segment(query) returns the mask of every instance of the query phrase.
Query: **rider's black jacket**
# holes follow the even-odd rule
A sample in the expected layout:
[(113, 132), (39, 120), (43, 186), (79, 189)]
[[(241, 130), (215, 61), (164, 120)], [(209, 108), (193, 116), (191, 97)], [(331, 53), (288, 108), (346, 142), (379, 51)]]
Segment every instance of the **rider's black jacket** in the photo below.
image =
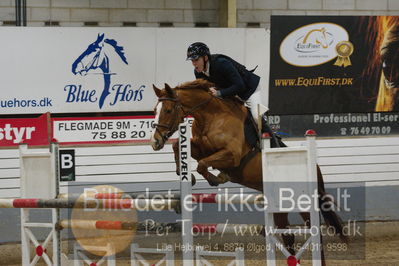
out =
[(256, 89), (260, 81), (260, 77), (245, 68), (245, 67), (229, 57), (219, 54), (213, 54), (210, 59), (209, 70), (209, 77), (202, 72), (198, 72), (194, 70), (196, 78), (202, 78), (214, 83), (219, 90), (222, 97), (238, 95), (242, 100), (247, 100), (252, 94)]

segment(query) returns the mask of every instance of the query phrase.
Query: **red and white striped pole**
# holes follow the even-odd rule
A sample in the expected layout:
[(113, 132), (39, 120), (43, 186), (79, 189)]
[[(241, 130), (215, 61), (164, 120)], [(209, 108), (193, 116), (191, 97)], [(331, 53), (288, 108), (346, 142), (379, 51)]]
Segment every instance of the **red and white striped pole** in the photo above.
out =
[[(152, 192), (152, 193), (141, 194), (135, 193), (129, 193), (117, 192), (115, 193), (99, 193), (65, 194), (60, 194), (58, 199), (63, 199), (74, 200), (81, 199), (79, 200), (88, 199), (96, 200), (107, 199), (126, 199), (124, 200), (133, 199), (150, 199), (154, 198), (159, 199), (163, 199), (180, 200), (182, 194), (178, 193), (167, 193), (169, 194), (161, 193), (161, 194)], [(235, 204), (245, 203), (250, 204), (259, 204), (263, 202), (263, 194), (247, 194), (243, 193), (237, 194), (207, 193), (192, 193), (192, 199), (193, 203), (207, 203), (222, 204), (226, 203)]]
[(72, 208), (95, 209), (99, 209), (103, 210), (110, 209), (126, 209), (149, 210), (172, 210), (176, 208), (179, 202), (178, 200), (160, 199), (86, 199), (69, 200), (67, 199), (49, 199), (28, 198), (24, 199), (0, 199), (0, 208), (56, 208), (54, 209), (63, 208)]

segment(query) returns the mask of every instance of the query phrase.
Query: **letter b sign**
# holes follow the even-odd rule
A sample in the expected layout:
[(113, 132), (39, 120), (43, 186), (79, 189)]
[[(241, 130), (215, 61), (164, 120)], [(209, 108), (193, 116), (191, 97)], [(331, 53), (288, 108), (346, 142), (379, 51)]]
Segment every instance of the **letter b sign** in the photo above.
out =
[(74, 150), (59, 150), (59, 157), (60, 177), (60, 181), (75, 181), (75, 155)]

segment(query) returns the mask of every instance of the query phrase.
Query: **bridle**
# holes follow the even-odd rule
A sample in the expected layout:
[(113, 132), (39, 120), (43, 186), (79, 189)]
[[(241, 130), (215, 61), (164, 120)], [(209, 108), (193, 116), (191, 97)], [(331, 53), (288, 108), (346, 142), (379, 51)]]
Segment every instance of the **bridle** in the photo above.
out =
[(99, 47), (99, 50), (93, 57), (85, 67), (85, 70), (88, 71), (91, 69), (96, 69), (94, 68), (98, 67), (99, 61), (98, 63), (102, 50), (103, 49)]
[(173, 117), (172, 123), (169, 125), (157, 123), (154, 123), (155, 128), (157, 131), (159, 127), (165, 128), (168, 130), (163, 134), (159, 132), (161, 136), (164, 141), (167, 141), (172, 134), (177, 130), (178, 122), (178, 117), (177, 113), (180, 108), (184, 113), (183, 105), (182, 107), (182, 105), (178, 98), (164, 97), (162, 98), (158, 98), (158, 102), (167, 101), (172, 101), (176, 103), (174, 106), (172, 113)]
[(165, 128), (168, 130), (163, 134), (159, 132), (163, 140), (166, 142), (173, 133), (177, 130), (179, 123), (177, 112), (179, 111), (179, 108), (183, 113), (183, 117), (185, 117), (191, 114), (196, 110), (201, 107), (206, 105), (215, 97), (211, 95), (208, 99), (203, 102), (198, 104), (190, 109), (186, 111), (184, 109), (179, 98), (165, 97), (158, 98), (158, 102), (167, 101), (171, 101), (176, 103), (174, 106), (172, 113), (173, 117), (172, 123), (169, 125), (157, 123), (154, 124), (156, 130), (158, 130), (158, 127)]

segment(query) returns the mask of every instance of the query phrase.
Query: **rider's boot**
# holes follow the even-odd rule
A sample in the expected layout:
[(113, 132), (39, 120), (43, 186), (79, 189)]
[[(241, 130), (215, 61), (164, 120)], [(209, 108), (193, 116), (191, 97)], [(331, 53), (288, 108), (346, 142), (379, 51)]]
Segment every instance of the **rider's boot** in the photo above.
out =
[(270, 142), (270, 147), (273, 148), (277, 147), (281, 147), (278, 137), (273, 131), (267, 122), (266, 114), (265, 113), (262, 115), (261, 124), (261, 134), (265, 133), (269, 133), (270, 137), (271, 137)]

